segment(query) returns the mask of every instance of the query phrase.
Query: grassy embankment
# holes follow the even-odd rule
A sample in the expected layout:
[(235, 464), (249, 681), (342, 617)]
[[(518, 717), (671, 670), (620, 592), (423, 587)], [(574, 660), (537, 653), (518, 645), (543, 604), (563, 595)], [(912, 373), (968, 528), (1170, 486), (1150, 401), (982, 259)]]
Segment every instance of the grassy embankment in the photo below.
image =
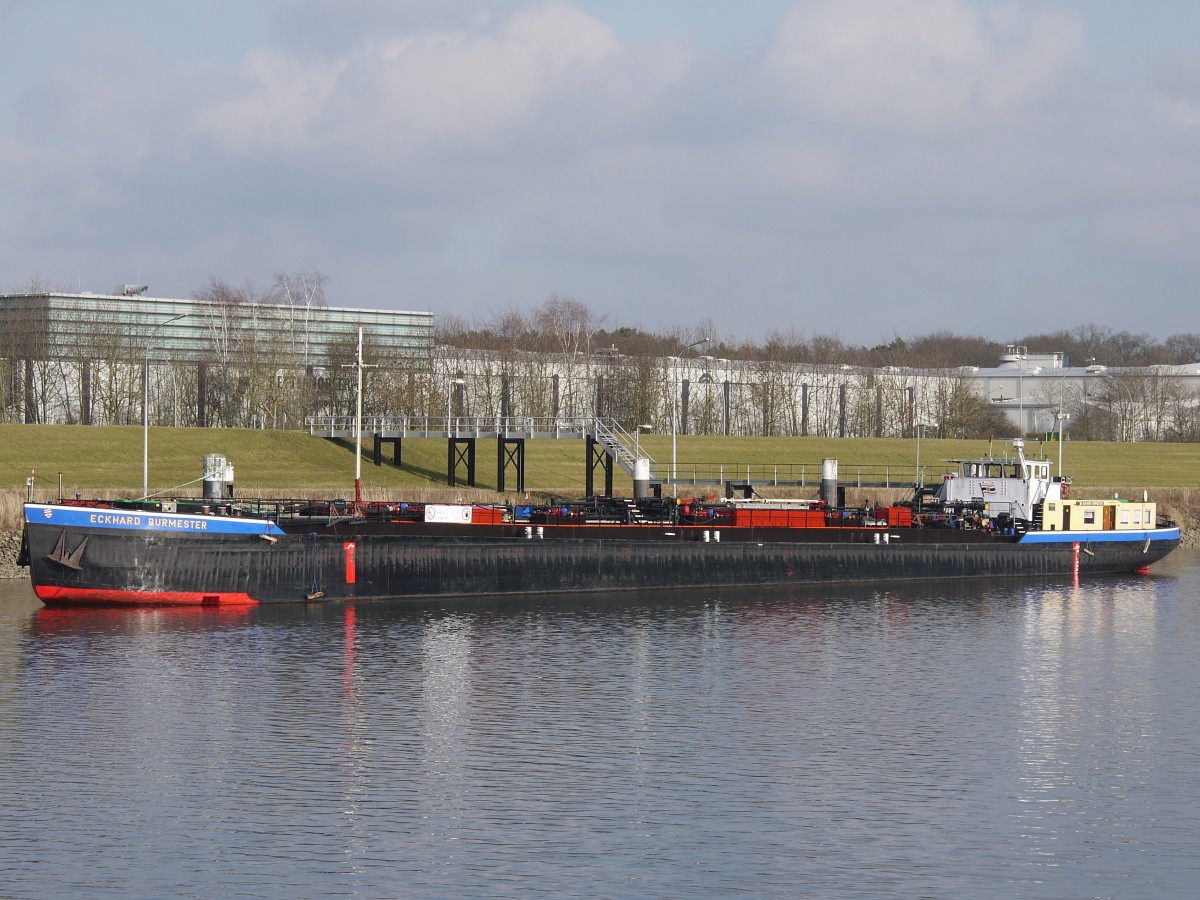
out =
[[(235, 467), (238, 496), (351, 496), (353, 491), (354, 463), (352, 443), (324, 439), (297, 432), (154, 428), (150, 429), (150, 493), (199, 495), (203, 456), (212, 453), (224, 454)], [(141, 494), (143, 433), (140, 427), (104, 427), (0, 425), (0, 529), (17, 527), (26, 478), (36, 469), (35, 497), (46, 500), (58, 496), (60, 472), (64, 496), (123, 497)], [(1200, 511), (1200, 445), (1069, 442), (1064, 445), (1064, 469), (1074, 477), (1074, 496), (1139, 495), (1144, 487), (1181, 523), (1194, 524)], [(916, 448), (913, 440), (678, 436), (679, 463), (723, 463), (730, 471), (740, 465), (805, 464), (807, 477), (819, 482), (821, 459), (837, 458), (842, 479), (852, 478), (855, 466), (891, 466), (895, 477), (912, 479)], [(446, 486), (446, 442), (442, 439), (408, 439), (403, 444), (403, 467), (392, 466), (388, 447), (382, 467), (372, 465), (370, 436), (365, 438), (362, 477), (365, 499), (403, 496), (411, 500), (496, 499), (496, 443), (482, 439), (477, 444), (476, 489)], [(535, 495), (582, 496), (586, 474), (584, 441), (529, 441), (526, 445), (526, 487)], [(988, 454), (989, 441), (922, 440), (921, 458), (927, 481), (946, 469), (942, 460)], [(671, 459), (671, 436), (642, 435), (642, 451), (661, 463)], [(1057, 472), (1057, 444), (1028, 444), (1028, 456), (1049, 458)], [(631, 481), (619, 468), (614, 475), (614, 492), (630, 495)], [(867, 495), (850, 492), (850, 502), (898, 499), (874, 490)], [(995, 456), (1011, 454), (1010, 442), (997, 440), (989, 445)], [(680, 493), (718, 493), (714, 485)], [(815, 489), (798, 489), (792, 496), (814, 496)]]

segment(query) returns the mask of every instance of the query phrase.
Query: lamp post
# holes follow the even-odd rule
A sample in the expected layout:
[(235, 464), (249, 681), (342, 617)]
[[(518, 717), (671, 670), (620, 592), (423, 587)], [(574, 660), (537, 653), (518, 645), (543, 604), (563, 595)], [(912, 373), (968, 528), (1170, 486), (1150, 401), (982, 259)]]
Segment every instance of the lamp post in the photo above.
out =
[(915, 458), (914, 487), (918, 489), (923, 486), (923, 478), (921, 468), (921, 440), (925, 425), (920, 405), (921, 397), (918, 389), (915, 385), (912, 389), (911, 412), (911, 417), (916, 441)]
[[(677, 424), (675, 406), (676, 402), (674, 377), (672, 378), (671, 389), (671, 400), (670, 404), (672, 433), (672, 462), (670, 476), (672, 487), (672, 494), (675, 494), (675, 484), (677, 460)], [(707, 344), (710, 339), (705, 337), (684, 347), (680, 352), (680, 357), (692, 348)]]
[(191, 313), (182, 313), (162, 321), (151, 330), (146, 339), (143, 378), (143, 395), (142, 399), (143, 425), (143, 490), (141, 499), (145, 500), (148, 495), (148, 406), (150, 341), (159, 330), (164, 326), (188, 316)]
[(1027, 434), (1028, 430), (1025, 418), (1023, 391), (1023, 368), (1018, 370), (1018, 396), (1020, 427), (1021, 435), (1023, 437)]
[(924, 424), (920, 421), (915, 422), (916, 440), (915, 482), (918, 488), (923, 485), (923, 478), (921, 473), (920, 452), (920, 443)]
[(1060, 409), (1056, 415), (1058, 426), (1057, 430), (1058, 448), (1058, 473), (1061, 479), (1063, 469), (1062, 460), (1063, 427), (1064, 423), (1070, 419), (1070, 414), (1065, 412)]

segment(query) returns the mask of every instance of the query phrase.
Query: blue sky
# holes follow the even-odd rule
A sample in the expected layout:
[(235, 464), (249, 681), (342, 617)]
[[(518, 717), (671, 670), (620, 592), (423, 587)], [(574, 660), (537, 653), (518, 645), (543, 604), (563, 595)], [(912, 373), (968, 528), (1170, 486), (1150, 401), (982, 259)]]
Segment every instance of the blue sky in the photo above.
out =
[(424, 310), (482, 320), (510, 308), (530, 309), (556, 294), (583, 301), (610, 325), (711, 330), (734, 339), (790, 330), (870, 344), (943, 330), (1003, 340), (1090, 323), (1157, 336), (1199, 331), (1193, 294), (1200, 277), (1200, 4), (1171, 0), (1139, 5), (1115, 0), (748, 0), (744, 2), (597, 0), (371, 0), (172, 3), (0, 0), (0, 172), (0, 291), (22, 290), (35, 279), (49, 288), (102, 291), (136, 279), (158, 296), (188, 296), (214, 278), (266, 289), (276, 273), (319, 269), (333, 305)]

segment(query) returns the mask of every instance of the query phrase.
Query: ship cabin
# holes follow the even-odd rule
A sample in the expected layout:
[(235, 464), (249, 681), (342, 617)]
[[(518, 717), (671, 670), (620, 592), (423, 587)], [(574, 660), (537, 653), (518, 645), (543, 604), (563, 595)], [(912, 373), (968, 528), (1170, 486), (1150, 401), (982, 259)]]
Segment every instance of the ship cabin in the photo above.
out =
[(1024, 442), (1018, 439), (1013, 442), (1016, 458), (985, 458), (947, 460), (958, 465), (958, 471), (945, 474), (935, 496), (936, 502), (949, 512), (956, 509), (971, 508), (983, 511), (988, 519), (1005, 518), (1033, 521), (1040, 504), (1047, 502), (1061, 503), (1068, 495), (1068, 480), (1050, 475), (1050, 461), (1025, 459)]
[(1048, 531), (1133, 531), (1154, 529), (1156, 522), (1156, 503), (1147, 501), (1132, 501), (1120, 498), (1109, 499), (1049, 500), (1045, 501), (1042, 508), (1042, 529)]

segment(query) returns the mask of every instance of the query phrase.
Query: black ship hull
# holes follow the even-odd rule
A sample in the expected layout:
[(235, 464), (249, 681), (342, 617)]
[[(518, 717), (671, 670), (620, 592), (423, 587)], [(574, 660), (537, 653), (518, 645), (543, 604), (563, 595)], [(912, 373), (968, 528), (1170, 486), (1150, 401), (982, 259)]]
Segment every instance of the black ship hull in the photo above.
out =
[(868, 529), (758, 529), (743, 534), (731, 529), (717, 535), (697, 528), (635, 526), (605, 529), (451, 525), (406, 529), (316, 529), (308, 533), (243, 534), (45, 524), (31, 519), (26, 529), (26, 549), (35, 593), (48, 605), (87, 604), (142, 605), (165, 604), (217, 605), (340, 600), (606, 591), (660, 588), (853, 581), (1089, 575), (1138, 571), (1163, 558), (1180, 543), (1178, 528), (1123, 534), (995, 535), (963, 530), (913, 529), (890, 534)]

